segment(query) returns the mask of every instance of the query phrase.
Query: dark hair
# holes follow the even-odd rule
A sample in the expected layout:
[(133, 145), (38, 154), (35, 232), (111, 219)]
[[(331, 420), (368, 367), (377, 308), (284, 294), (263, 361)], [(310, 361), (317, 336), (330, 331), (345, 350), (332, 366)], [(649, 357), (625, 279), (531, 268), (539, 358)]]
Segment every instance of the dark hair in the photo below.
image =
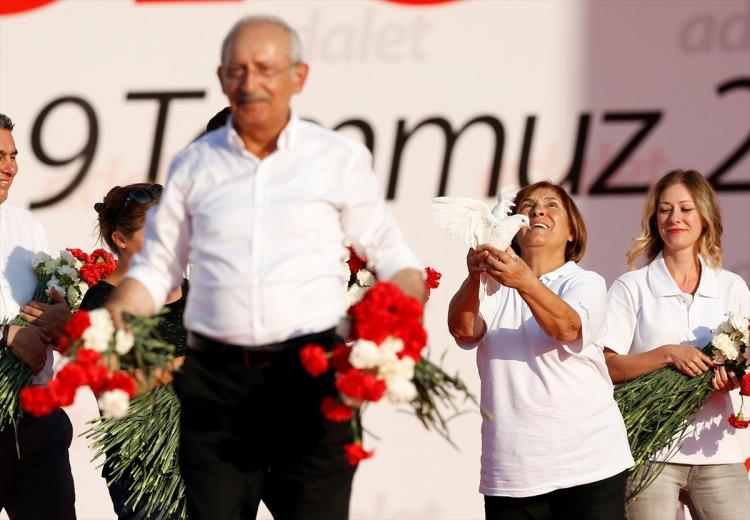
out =
[(231, 107), (226, 107), (213, 116), (208, 122), (206, 128), (206, 133), (216, 130), (226, 125), (228, 119), (231, 114)]
[[(144, 226), (146, 213), (149, 209), (158, 203), (161, 195), (162, 188), (161, 184), (141, 183), (135, 183), (124, 187), (116, 186), (109, 191), (102, 202), (96, 203), (94, 207), (98, 214), (99, 237), (107, 244), (112, 251), (119, 252), (117, 247), (112, 238), (113, 231), (117, 230), (126, 237), (130, 237)], [(140, 203), (131, 199), (130, 203), (127, 202), (130, 195), (137, 190), (145, 190), (150, 196), (151, 201)]]
[[(565, 253), (565, 260), (577, 262), (583, 257), (586, 249), (587, 241), (587, 229), (583, 218), (574, 201), (570, 195), (560, 186), (547, 181), (540, 181), (520, 189), (514, 198), (516, 205), (513, 209), (513, 213), (519, 213), (521, 202), (533, 192), (542, 189), (550, 189), (559, 197), (567, 214), (569, 227), (573, 238), (566, 244)], [(517, 255), (522, 254), (514, 238), (512, 246)]]
[(12, 131), (14, 127), (14, 123), (12, 122), (11, 118), (4, 114), (0, 113), (0, 129), (6, 130), (8, 131)]

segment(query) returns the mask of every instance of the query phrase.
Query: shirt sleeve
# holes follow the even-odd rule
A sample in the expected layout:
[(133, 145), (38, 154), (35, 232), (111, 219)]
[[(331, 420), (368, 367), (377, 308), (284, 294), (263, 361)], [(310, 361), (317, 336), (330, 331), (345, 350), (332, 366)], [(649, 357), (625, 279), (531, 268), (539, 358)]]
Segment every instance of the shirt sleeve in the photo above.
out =
[(406, 243), (401, 232), (386, 205), (376, 176), (372, 170), (370, 153), (364, 147), (358, 146), (354, 149), (348, 168), (343, 173), (344, 200), (341, 212), (342, 228), (357, 253), (367, 257), (368, 261), (381, 279), (389, 279), (401, 269), (412, 268), (422, 271), (423, 267), (416, 255)]
[(167, 184), (163, 192), (158, 206), (149, 210), (146, 219), (144, 244), (140, 253), (135, 255), (126, 277), (138, 280), (149, 292), (154, 302), (154, 312), (159, 312), (163, 306), (169, 293), (181, 284), (183, 272), (187, 264), (190, 233), (190, 223), (186, 201), (190, 162), (185, 154), (179, 154), (171, 165)]
[(631, 294), (626, 284), (618, 279), (613, 284), (608, 291), (607, 316), (607, 331), (602, 345), (619, 354), (628, 354), (632, 345), (637, 323), (637, 310)]
[(596, 273), (587, 271), (564, 287), (559, 297), (564, 301), (579, 315), (581, 323), (581, 338), (575, 342), (561, 343), (562, 348), (571, 354), (580, 353), (584, 347), (593, 344), (602, 346), (601, 341), (606, 329), (606, 319), (607, 297), (606, 283), (602, 277)]

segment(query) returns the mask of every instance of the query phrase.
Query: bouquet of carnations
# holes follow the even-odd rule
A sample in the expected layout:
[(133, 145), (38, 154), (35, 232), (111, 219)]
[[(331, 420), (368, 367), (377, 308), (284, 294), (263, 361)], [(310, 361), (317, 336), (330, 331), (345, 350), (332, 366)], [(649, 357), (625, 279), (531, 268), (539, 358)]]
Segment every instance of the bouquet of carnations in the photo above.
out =
[[(45, 253), (37, 253), (32, 259), (31, 266), (38, 279), (38, 284), (32, 299), (42, 303), (52, 303), (52, 290), (66, 300), (71, 310), (77, 310), (88, 288), (113, 272), (116, 267), (116, 262), (111, 254), (99, 248), (89, 255), (79, 249), (71, 249), (60, 250), (60, 257), (54, 258)], [(30, 384), (33, 376), (32, 370), (4, 348), (0, 353), (0, 430), (11, 424), (15, 424), (18, 416), (18, 395), (22, 388)], [(17, 316), (10, 324), (24, 326), (25, 322)]]
[[(435, 430), (450, 442), (447, 420), (440, 408), (445, 406), (458, 412), (454, 394), (459, 393), (476, 405), (476, 399), (457, 375), (452, 377), (423, 355), (428, 336), (422, 325), (422, 303), (402, 293), (398, 287), (390, 283), (375, 281), (375, 277), (365, 269), (366, 262), (352, 251), (349, 261), (350, 279), (348, 294), (350, 299), (348, 343), (336, 346), (331, 352), (327, 352), (320, 346), (312, 344), (305, 346), (299, 353), (304, 367), (314, 378), (330, 370), (335, 370), (338, 395), (325, 398), (321, 404), (321, 411), (330, 421), (351, 421), (355, 442), (345, 446), (345, 454), (352, 466), (372, 456), (373, 452), (365, 450), (362, 443), (360, 415), (354, 411), (358, 406), (379, 401), (385, 396), (395, 404), (408, 403), (425, 428)], [(430, 268), (426, 268), (426, 286), (428, 290), (439, 286), (440, 273)]]
[(62, 366), (46, 386), (26, 386), (20, 393), (21, 406), (24, 411), (38, 417), (49, 414), (58, 406), (67, 406), (73, 403), (77, 389), (88, 385), (98, 400), (99, 407), (105, 418), (120, 417), (127, 411), (130, 400), (136, 393), (138, 386), (143, 391), (149, 388), (169, 367), (169, 363), (173, 358), (174, 347), (161, 339), (156, 330), (160, 317), (139, 317), (125, 316), (129, 330), (116, 329), (108, 310), (101, 308), (89, 312), (81, 310), (75, 312), (66, 326), (64, 333), (58, 340), (58, 347), (63, 357)]
[[(708, 371), (697, 377), (688, 377), (670, 366), (639, 377), (617, 388), (614, 394), (623, 416), (635, 465), (631, 472), (631, 483), (627, 500), (633, 500), (658, 476), (665, 464), (679, 449), (680, 443), (690, 432), (694, 415), (705, 405), (713, 391), (711, 383), (713, 371)], [(722, 365), (737, 376), (741, 386), (742, 404), (737, 414), (730, 415), (727, 420), (734, 428), (747, 428), (750, 423), (743, 414), (744, 396), (750, 396), (750, 319), (728, 311), (727, 319), (713, 331), (712, 340), (702, 351), (718, 365)]]

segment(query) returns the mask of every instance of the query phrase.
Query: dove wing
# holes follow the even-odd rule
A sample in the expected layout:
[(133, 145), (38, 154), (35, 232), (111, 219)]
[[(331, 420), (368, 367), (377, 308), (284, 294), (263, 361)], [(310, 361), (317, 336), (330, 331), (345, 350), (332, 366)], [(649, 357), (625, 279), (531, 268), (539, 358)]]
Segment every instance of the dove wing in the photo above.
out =
[(433, 220), (436, 226), (463, 240), (467, 246), (475, 248), (480, 244), (488, 241), (490, 237), (490, 229), (495, 221), (487, 205), (480, 201), (468, 198), (456, 197), (438, 197), (433, 200), (432, 210)]

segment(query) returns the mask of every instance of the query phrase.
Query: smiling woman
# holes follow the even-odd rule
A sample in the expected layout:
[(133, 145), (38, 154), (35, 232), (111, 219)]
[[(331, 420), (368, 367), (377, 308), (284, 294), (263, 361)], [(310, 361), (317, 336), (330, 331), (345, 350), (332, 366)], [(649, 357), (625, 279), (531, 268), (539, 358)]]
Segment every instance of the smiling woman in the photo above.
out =
[[(480, 492), (485, 495), (485, 515), (488, 520), (519, 518), (623, 518), (626, 471), (632, 464), (623, 421), (615, 402), (600, 342), (605, 330), (606, 287), (602, 277), (577, 265), (586, 248), (587, 228), (572, 198), (559, 186), (544, 181), (524, 188), (516, 196), (516, 212), (529, 216), (530, 228), (522, 228), (513, 240), (512, 249), (503, 252), (485, 244), (469, 251), (467, 262), (469, 274), (449, 305), (448, 328), (462, 349), (476, 349), (481, 385), (481, 405), (495, 417), (483, 420)], [(501, 284), (500, 291), (490, 292), (485, 275)]]

